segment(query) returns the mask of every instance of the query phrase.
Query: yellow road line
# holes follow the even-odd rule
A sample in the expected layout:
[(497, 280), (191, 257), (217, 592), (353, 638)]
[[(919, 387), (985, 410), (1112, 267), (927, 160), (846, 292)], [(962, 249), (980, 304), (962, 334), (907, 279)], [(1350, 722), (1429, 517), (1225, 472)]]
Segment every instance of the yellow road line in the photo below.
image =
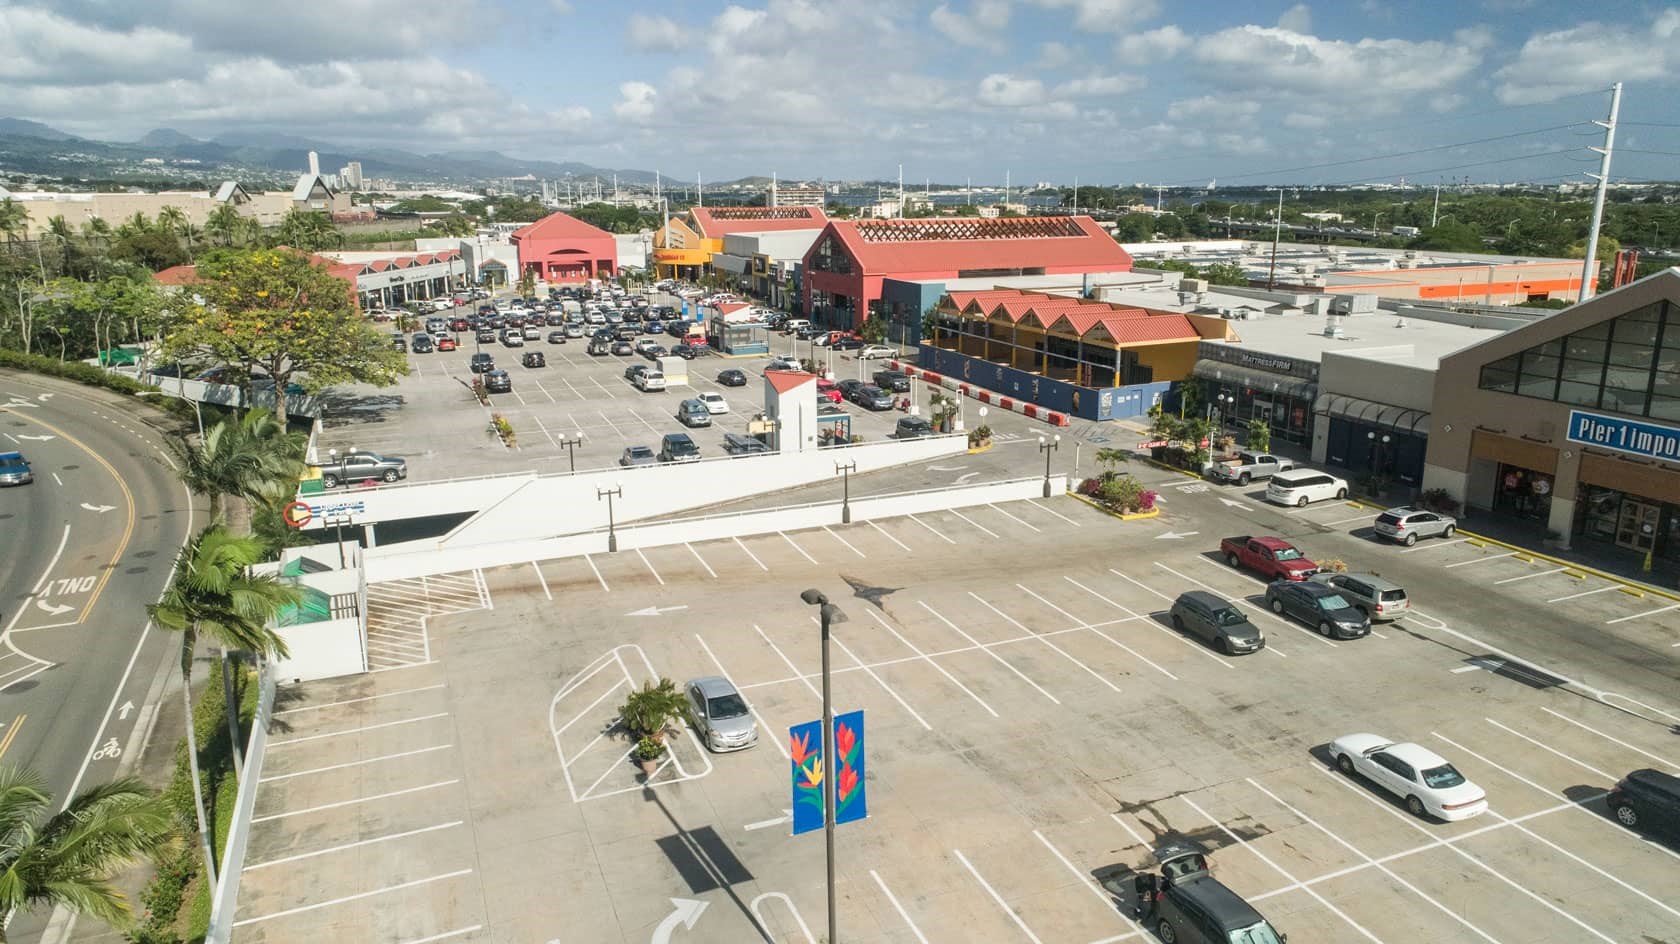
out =
[(18, 731), (27, 717), (27, 714), (20, 714), (7, 728), (5, 735), (0, 740), (0, 757), (3, 757), (15, 739)]
[(11, 410), (10, 414), (48, 429), (80, 448), (109, 472), (123, 493), (126, 506), (126, 520), (124, 529), (116, 550), (109, 563), (104, 569), (81, 612), (76, 619), (77, 623), (85, 622), (121, 558), (132, 535), (136, 521), (134, 497), (126, 482), (106, 459), (74, 436), (53, 425), (21, 411)]

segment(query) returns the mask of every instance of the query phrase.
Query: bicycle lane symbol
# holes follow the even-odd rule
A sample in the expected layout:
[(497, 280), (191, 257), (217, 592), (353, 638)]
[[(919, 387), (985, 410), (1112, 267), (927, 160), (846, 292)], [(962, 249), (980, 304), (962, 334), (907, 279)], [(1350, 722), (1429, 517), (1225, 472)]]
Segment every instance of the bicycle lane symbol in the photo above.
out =
[(120, 758), (122, 750), (117, 738), (112, 737), (91, 755), (93, 760), (111, 759)]

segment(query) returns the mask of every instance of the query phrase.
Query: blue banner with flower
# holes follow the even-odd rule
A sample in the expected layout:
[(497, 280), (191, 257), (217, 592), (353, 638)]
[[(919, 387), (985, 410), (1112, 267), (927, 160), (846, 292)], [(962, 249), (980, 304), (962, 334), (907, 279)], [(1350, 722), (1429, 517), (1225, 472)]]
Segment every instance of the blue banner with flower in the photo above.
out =
[(835, 716), (835, 744), (838, 763), (830, 766), (824, 757), (820, 719), (789, 728), (793, 803), (793, 835), (824, 827), (824, 779), (832, 769), (836, 771), (836, 825), (864, 818), (867, 814), (863, 710)]

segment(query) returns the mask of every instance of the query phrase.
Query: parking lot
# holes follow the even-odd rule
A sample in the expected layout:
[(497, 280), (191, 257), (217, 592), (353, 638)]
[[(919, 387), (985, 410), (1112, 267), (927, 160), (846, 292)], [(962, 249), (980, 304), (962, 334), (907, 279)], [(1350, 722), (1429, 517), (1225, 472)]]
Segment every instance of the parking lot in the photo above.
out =
[[(1150, 938), (1095, 880), (1100, 872), (1148, 867), (1148, 850), (1165, 835), (1188, 835), (1211, 848), (1214, 872), (1295, 941), (1666, 941), (1680, 935), (1680, 851), (1624, 830), (1606, 816), (1603, 792), (1635, 766), (1680, 771), (1672, 695), (1680, 611), (1470, 540), (1392, 547), (1368, 539), (1369, 511), (1331, 502), (1294, 514), (1258, 505), (1252, 496), (1158, 473), (1166, 514), (1124, 524), (1067, 497), (502, 568), (442, 579), (469, 603), (425, 620), (424, 659), (359, 678), (301, 686), (289, 693), (264, 773), (239, 912), (238, 940), (817, 942), (825, 923), (821, 836), (788, 836), (789, 727), (819, 716), (817, 632), (799, 590), (821, 587), (849, 617), (834, 629), (835, 711), (865, 710), (869, 818), (837, 828), (840, 937), (856, 941), (1109, 942)], [(1416, 612), (1360, 640), (1332, 642), (1263, 610), (1261, 583), (1210, 554), (1220, 535), (1282, 533), (1309, 551), (1394, 575), (1411, 586)], [(614, 712), (627, 687), (653, 677), (725, 676), (743, 691), (764, 736), (751, 751), (711, 756), (688, 733), (672, 737), (672, 756), (644, 784)], [(1326, 742), (1357, 730), (1415, 741), (1449, 759), (1489, 794), (1489, 812), (1451, 825), (1414, 819), (1397, 799), (1331, 769)], [(1229, 658), (1173, 631), (1165, 615), (1171, 599), (1194, 588), (1236, 599), (1268, 636), (1263, 652)], [(395, 606), (430, 589), (387, 587)]]

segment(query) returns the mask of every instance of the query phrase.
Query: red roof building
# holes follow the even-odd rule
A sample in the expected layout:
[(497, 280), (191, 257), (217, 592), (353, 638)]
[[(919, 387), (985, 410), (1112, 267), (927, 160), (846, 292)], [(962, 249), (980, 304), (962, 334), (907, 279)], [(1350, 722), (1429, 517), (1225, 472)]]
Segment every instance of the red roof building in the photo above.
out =
[[(826, 324), (855, 330), (867, 315), (877, 311), (884, 279), (921, 280), (1131, 271), (1132, 257), (1090, 218), (1085, 216), (1040, 217), (831, 220), (805, 257), (803, 284), (806, 309)], [(983, 296), (991, 293), (960, 293)]]
[(520, 273), (532, 272), (536, 278), (550, 282), (579, 282), (594, 278), (611, 278), (616, 271), (617, 247), (613, 234), (564, 213), (555, 213), (513, 232), (510, 239), (517, 249)]

